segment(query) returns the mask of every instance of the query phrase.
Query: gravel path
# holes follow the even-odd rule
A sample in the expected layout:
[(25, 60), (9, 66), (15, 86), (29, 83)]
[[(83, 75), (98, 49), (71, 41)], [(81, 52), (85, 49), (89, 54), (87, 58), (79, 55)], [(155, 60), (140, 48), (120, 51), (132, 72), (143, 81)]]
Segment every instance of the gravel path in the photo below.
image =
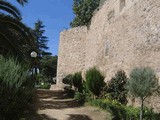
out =
[(28, 115), (28, 119), (26, 120), (112, 120), (107, 116), (110, 116), (107, 112), (91, 106), (82, 106), (78, 104), (75, 100), (71, 99), (65, 97), (65, 93), (63, 91), (39, 90), (37, 92), (38, 102), (37, 100), (35, 105), (34, 103), (35, 112), (36, 110), (37, 112), (31, 114), (30, 112)]

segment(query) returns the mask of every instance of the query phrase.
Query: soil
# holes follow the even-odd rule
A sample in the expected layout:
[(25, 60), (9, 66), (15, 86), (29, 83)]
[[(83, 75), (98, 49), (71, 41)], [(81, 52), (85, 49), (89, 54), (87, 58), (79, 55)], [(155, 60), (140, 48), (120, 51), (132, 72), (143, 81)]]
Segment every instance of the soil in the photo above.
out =
[(73, 100), (75, 99), (67, 98), (65, 93), (64, 91), (56, 90), (37, 90), (36, 93), (36, 98), (37, 98), (32, 106), (33, 109), (28, 112), (26, 112), (26, 120), (111, 120), (110, 114), (108, 112), (98, 109), (98, 108), (87, 105), (80, 105), (77, 101)]

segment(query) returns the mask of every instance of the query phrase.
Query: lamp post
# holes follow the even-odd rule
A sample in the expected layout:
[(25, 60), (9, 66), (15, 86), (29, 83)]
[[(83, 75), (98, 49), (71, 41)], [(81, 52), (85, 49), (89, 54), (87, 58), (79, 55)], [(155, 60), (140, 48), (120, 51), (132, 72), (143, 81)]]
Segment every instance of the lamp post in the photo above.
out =
[[(37, 57), (37, 53), (34, 51), (32, 51), (30, 55), (32, 57), (30, 58), (34, 58), (33, 59), (32, 63), (33, 61), (32, 65), (33, 63), (32, 68), (32, 77), (35, 81), (36, 83), (36, 76), (34, 76), (37, 75), (37, 66), (35, 66), (35, 60), (33, 60)], [(35, 73), (35, 75), (33, 74)], [(35, 70), (35, 71), (34, 72), (34, 70)]]

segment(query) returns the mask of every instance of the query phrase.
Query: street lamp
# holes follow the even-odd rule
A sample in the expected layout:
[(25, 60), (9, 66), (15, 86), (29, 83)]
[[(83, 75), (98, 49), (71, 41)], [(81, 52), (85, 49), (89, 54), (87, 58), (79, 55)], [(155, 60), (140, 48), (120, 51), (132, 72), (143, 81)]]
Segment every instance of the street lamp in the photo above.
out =
[(32, 54), (30, 54), (32, 58), (36, 58), (37, 57), (37, 53), (34, 51), (32, 52), (30, 53)]
[[(35, 60), (34, 60), (37, 57), (37, 53), (34, 51), (31, 52), (30, 56), (33, 58), (33, 61), (32, 62), (34, 62), (32, 63), (33, 65), (32, 65), (32, 76), (36, 83), (36, 76), (35, 75), (37, 75), (37, 66), (35, 66)], [(34, 75), (34, 74), (36, 74)], [(34, 71), (35, 70), (35, 71)]]

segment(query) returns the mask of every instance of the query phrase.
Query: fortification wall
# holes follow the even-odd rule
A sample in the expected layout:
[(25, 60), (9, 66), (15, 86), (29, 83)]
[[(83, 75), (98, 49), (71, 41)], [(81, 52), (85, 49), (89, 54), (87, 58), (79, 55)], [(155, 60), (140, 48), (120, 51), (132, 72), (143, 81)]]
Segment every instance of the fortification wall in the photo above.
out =
[[(99, 67), (106, 77), (105, 80), (106, 81), (110, 80), (115, 74), (118, 70), (122, 69), (129, 75), (130, 71), (134, 68), (140, 66), (148, 66), (152, 68), (156, 71), (158, 77), (160, 78), (160, 16), (160, 0), (107, 0), (101, 8), (97, 11), (92, 19), (88, 32), (85, 26), (81, 28), (74, 28), (68, 31), (62, 32), (60, 42), (60, 46), (58, 71), (58, 75), (70, 73), (81, 70), (85, 71), (91, 67), (95, 66)], [(156, 110), (160, 111), (160, 97), (151, 97), (152, 101), (147, 103), (150, 106), (156, 108)], [(79, 52), (74, 45), (76, 44), (75, 40), (84, 43), (79, 43)], [(79, 33), (75, 32), (75, 29), (78, 29)], [(72, 48), (68, 48), (67, 45), (72, 46)], [(70, 52), (66, 51), (66, 50), (70, 49)], [(72, 57), (67, 57), (71, 54)], [(135, 102), (136, 105), (139, 102)]]
[(159, 77), (159, 62), (160, 62), (159, 58), (160, 56), (159, 52), (160, 38), (159, 32), (160, 28), (160, 24), (159, 20), (160, 16), (160, 7), (157, 5), (160, 5), (160, 1), (152, 0), (133, 0), (135, 1), (127, 0), (125, 6), (121, 11), (120, 6), (120, 0), (107, 0), (105, 4), (95, 15), (92, 20), (87, 36), (86, 41), (86, 51), (85, 70), (93, 66), (98, 66), (106, 75), (106, 81), (111, 79), (110, 78), (115, 75), (115, 72), (119, 69), (124, 69), (128, 75), (130, 71), (133, 67), (140, 66), (149, 66), (156, 70)]
[(87, 30), (88, 29), (84, 26), (85, 27), (79, 27), (68, 30), (61, 32), (60, 37), (59, 49), (58, 58), (57, 78), (57, 84), (62, 84), (62, 78), (69, 74), (77, 72), (84, 70), (85, 62), (85, 45)]

